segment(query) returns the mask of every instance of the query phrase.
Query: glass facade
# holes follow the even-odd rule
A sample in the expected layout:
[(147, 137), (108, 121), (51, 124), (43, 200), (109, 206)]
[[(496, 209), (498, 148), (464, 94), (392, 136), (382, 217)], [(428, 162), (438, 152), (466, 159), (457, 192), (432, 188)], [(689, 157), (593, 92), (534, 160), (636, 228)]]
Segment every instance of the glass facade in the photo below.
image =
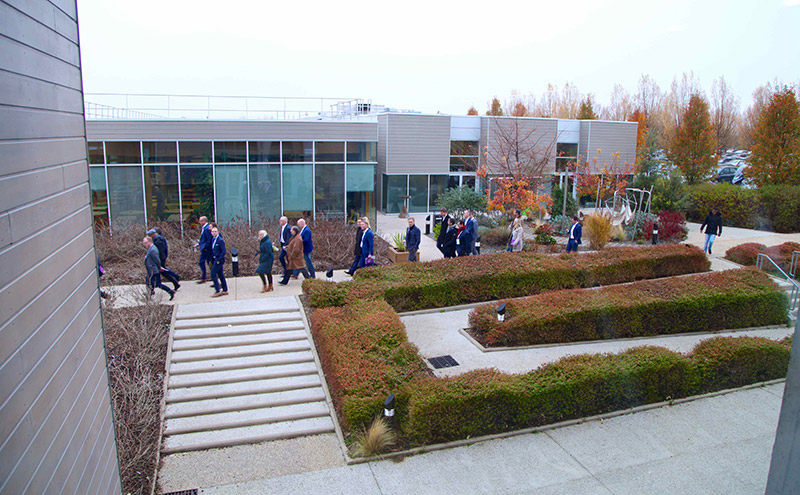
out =
[(282, 144), (282, 162), (313, 162), (313, 149), (312, 142), (298, 142), (284, 141)]
[(374, 191), (375, 187), (375, 166), (368, 164), (348, 164), (346, 168), (346, 184), (347, 218), (348, 222), (355, 222), (359, 217), (364, 216), (374, 219), (376, 214), (375, 209)]
[(88, 142), (88, 158), (90, 164), (104, 164), (105, 160), (103, 142)]
[(568, 170), (568, 165), (572, 162), (576, 162), (578, 158), (578, 144), (572, 143), (557, 143), (556, 158), (556, 165), (555, 172), (564, 172)]
[(315, 168), (315, 193), (316, 211), (323, 214), (328, 218), (344, 218), (344, 207), (345, 199), (344, 195), (345, 185), (344, 164), (326, 164), (322, 165), (318, 164)]
[(348, 142), (346, 153), (348, 162), (373, 162), (377, 161), (377, 143), (373, 142)]
[(162, 165), (160, 166), (144, 166), (144, 172), (145, 202), (148, 221), (180, 221), (180, 200), (178, 182), (178, 165)]
[(211, 165), (188, 165), (180, 164), (180, 173), (181, 203), (182, 216), (183, 220), (192, 223), (197, 222), (200, 216), (206, 216), (213, 219), (215, 209), (213, 187), (213, 169)]
[(171, 141), (169, 142), (143, 142), (142, 145), (143, 160), (145, 164), (150, 163), (177, 163), (177, 151), (176, 142)]
[(246, 142), (242, 141), (235, 142), (219, 141), (214, 141), (214, 161), (217, 163), (247, 163), (247, 147)]
[(383, 187), (382, 193), (383, 211), (386, 213), (400, 213), (404, 202), (404, 197), (407, 193), (407, 185), (408, 175), (384, 175), (382, 183)]
[(249, 162), (281, 162), (281, 145), (280, 141), (249, 141)]
[(216, 222), (225, 223), (239, 221), (248, 221), (249, 217), (247, 182), (247, 167), (243, 165), (226, 165), (215, 167), (215, 175), (214, 180), (216, 204)]
[(274, 164), (250, 164), (249, 169), (250, 209), (250, 217), (252, 222), (261, 222), (273, 218), (280, 217), (282, 213), (281, 202), (281, 178), (280, 165)]
[(135, 166), (121, 166), (107, 167), (108, 186), (107, 190), (112, 222), (117, 223), (136, 223), (143, 224), (145, 220), (144, 213), (144, 201), (142, 185), (142, 168), (140, 164)]
[(408, 195), (410, 196), (409, 201), (409, 212), (414, 213), (424, 212), (428, 211), (427, 205), (428, 199), (428, 175), (409, 175), (409, 186)]
[(434, 211), (439, 209), (438, 198), (439, 195), (447, 190), (448, 184), (448, 175), (430, 175), (429, 202), (430, 211)]
[(92, 208), (92, 212), (95, 225), (108, 224), (109, 220), (108, 203), (105, 169), (102, 167), (91, 167), (89, 171), (89, 179), (91, 195)]
[(211, 142), (204, 142), (182, 141), (178, 143), (180, 158), (180, 163), (210, 163), (212, 160), (212, 147)]
[(107, 163), (110, 164), (140, 164), (141, 162), (140, 144), (137, 140), (136, 142), (106, 142), (105, 144)]
[(344, 142), (315, 142), (315, 162), (342, 162), (344, 159)]
[(285, 165), (282, 167), (283, 191), (283, 203), (284, 215), (291, 217), (305, 217), (310, 216), (313, 210), (313, 165)]
[(479, 166), (479, 141), (451, 141), (450, 152), (450, 172), (473, 172), (477, 170)]

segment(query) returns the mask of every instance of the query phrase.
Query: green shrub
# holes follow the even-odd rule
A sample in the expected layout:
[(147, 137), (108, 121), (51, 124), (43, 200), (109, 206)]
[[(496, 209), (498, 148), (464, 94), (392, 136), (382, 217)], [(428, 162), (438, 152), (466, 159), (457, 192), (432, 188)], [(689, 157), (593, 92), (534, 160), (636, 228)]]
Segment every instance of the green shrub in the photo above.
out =
[[(745, 243), (732, 247), (726, 251), (725, 258), (737, 263), (747, 266), (756, 266), (758, 254), (762, 253), (767, 255), (774, 261), (786, 272), (790, 271), (792, 256), (794, 251), (800, 251), (800, 243), (792, 242), (786, 242), (782, 244), (769, 247), (759, 243)], [(772, 264), (766, 263), (763, 269), (772, 270)]]
[(747, 228), (754, 228), (759, 224), (758, 220), (762, 209), (760, 196), (758, 190), (745, 188), (727, 183), (718, 184), (710, 183), (705, 183), (689, 187), (689, 193), (690, 197), (687, 218), (692, 221), (702, 223), (708, 213), (716, 206), (721, 213), (725, 225)]
[(494, 246), (504, 246), (508, 244), (510, 237), (510, 233), (507, 227), (500, 226), (492, 229), (487, 229), (481, 233), (481, 240), (482, 244)]
[(663, 280), (638, 281), (631, 284), (604, 287), (594, 290), (578, 289), (549, 292), (530, 297), (505, 301), (507, 305), (505, 322), (498, 322), (495, 315), (496, 304), (478, 306), (469, 315), (472, 335), (483, 344), (490, 346), (515, 346), (662, 335), (781, 324), (786, 321), (788, 301), (784, 292), (763, 272), (750, 268), (701, 274)]
[(441, 208), (446, 208), (449, 213), (456, 219), (463, 218), (464, 210), (483, 211), (486, 209), (486, 194), (478, 192), (473, 188), (468, 186), (459, 186), (461, 187), (449, 189), (439, 194), (436, 203)]
[(387, 266), (357, 272), (353, 280), (336, 284), (315, 280), (304, 281), (303, 286), (312, 307), (320, 307), (368, 299), (383, 298), (398, 311), (408, 311), (537, 294), (549, 290), (613, 284), (638, 280), (706, 271), (711, 267), (708, 258), (697, 248), (679, 245), (660, 245), (641, 248), (612, 248), (597, 253), (551, 255), (535, 253), (501, 253)]
[(792, 185), (772, 185), (762, 187), (758, 190), (761, 196), (761, 203), (763, 211), (762, 228), (779, 232), (800, 232), (800, 187)]
[(784, 377), (787, 371), (791, 345), (758, 337), (729, 338), (717, 337), (701, 341), (693, 351), (692, 358), (698, 370), (699, 384), (699, 393), (704, 393), (733, 388)]

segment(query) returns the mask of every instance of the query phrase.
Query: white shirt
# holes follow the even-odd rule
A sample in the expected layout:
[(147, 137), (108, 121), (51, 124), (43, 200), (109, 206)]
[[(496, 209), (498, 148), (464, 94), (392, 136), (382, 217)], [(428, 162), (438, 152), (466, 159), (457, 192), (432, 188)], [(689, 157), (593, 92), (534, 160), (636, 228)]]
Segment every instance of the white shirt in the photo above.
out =
[(574, 223), (570, 230), (570, 239), (575, 239), (574, 235), (574, 231), (578, 223)]

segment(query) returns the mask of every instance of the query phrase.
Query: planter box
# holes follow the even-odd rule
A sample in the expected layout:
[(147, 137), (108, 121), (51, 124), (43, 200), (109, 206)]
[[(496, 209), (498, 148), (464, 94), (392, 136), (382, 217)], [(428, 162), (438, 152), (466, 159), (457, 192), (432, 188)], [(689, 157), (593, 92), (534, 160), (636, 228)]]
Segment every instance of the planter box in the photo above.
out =
[[(389, 260), (393, 263), (408, 263), (408, 251), (398, 251), (390, 245), (388, 251), (388, 256)], [(418, 255), (419, 260), (419, 252)]]

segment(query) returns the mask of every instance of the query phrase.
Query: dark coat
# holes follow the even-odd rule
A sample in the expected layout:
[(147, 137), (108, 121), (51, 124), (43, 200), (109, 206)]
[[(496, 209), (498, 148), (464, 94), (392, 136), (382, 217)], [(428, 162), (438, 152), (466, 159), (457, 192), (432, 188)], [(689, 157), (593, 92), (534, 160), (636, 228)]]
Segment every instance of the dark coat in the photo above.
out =
[(208, 223), (202, 228), (198, 247), (201, 252), (211, 252), (211, 244), (213, 237), (210, 230), (210, 226)]
[(153, 243), (148, 249), (146, 253), (145, 260), (145, 264), (147, 271), (148, 278), (160, 273), (160, 260), (159, 251), (157, 247)]
[(164, 236), (159, 234), (154, 234), (152, 238), (153, 239), (153, 243), (158, 249), (160, 258), (160, 262), (161, 266), (165, 266), (165, 262), (168, 256), (168, 245), (166, 240)]
[[(582, 230), (582, 226), (580, 222), (578, 222), (574, 224), (575, 228), (574, 229), (574, 239), (579, 246), (581, 244)], [(572, 238), (573, 236), (572, 229), (572, 225), (570, 228), (570, 233), (568, 237), (568, 238)]]
[(226, 249), (224, 240), (221, 235), (217, 235), (215, 243), (213, 237), (211, 242), (212, 250), (211, 254), (215, 263), (220, 264), (224, 264), (225, 261)]
[(722, 227), (722, 222), (721, 213), (718, 211), (716, 215), (711, 212), (707, 215), (701, 227), (701, 232), (711, 235), (721, 235)]
[(279, 240), (281, 247), (285, 247), (288, 243), (291, 238), (291, 227), (287, 224), (282, 227), (279, 236)]
[(455, 226), (451, 226), (446, 229), (444, 237), (441, 243), (441, 249), (443, 253), (447, 256), (455, 256), (456, 250), (456, 241), (457, 229)]
[(259, 260), (260, 262), (256, 270), (256, 273), (263, 274), (271, 273), (274, 262), (274, 254), (272, 242), (268, 234), (260, 240), (260, 256)]
[(469, 230), (465, 228), (459, 232), (456, 237), (458, 242), (457, 243), (457, 252), (458, 256), (462, 256), (471, 254), (471, 248), (470, 244), (472, 240)]
[(419, 228), (415, 225), (412, 227), (408, 227), (406, 231), (406, 238), (405, 236), (406, 243), (406, 247), (409, 251), (418, 250), (421, 240), (421, 233)]
[(305, 226), (300, 233), (302, 239), (303, 249), (303, 253), (309, 253), (313, 251), (312, 235), (309, 227)]
[(437, 238), (437, 246), (441, 248), (445, 240), (447, 233), (449, 220), (451, 217), (447, 214), (442, 220), (439, 236)]
[(374, 255), (374, 235), (370, 228), (363, 232), (361, 244), (361, 255), (363, 256)]
[(287, 270), (296, 270), (306, 267), (303, 250), (303, 241), (300, 235), (295, 235), (291, 239), (286, 248), (287, 256)]
[(470, 218), (464, 220), (465, 225), (465, 229), (467, 230), (470, 237), (470, 243), (477, 238), (477, 233), (478, 223), (475, 218), (470, 217)]
[(356, 237), (354, 249), (354, 254), (356, 257), (360, 257), (362, 252), (361, 245), (362, 238), (363, 234), (363, 230), (359, 227), (357, 227)]

